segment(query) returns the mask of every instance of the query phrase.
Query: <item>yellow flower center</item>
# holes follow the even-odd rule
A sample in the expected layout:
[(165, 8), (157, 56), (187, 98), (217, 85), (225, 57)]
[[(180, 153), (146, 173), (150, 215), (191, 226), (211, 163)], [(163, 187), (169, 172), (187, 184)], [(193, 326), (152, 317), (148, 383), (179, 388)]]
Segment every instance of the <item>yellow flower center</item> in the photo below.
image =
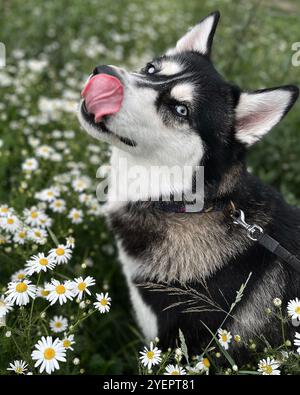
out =
[(227, 336), (228, 335), (224, 334), (220, 336), (222, 337), (221, 338), (223, 342), (227, 342)]
[(33, 218), (37, 218), (38, 214), (36, 211), (32, 211), (34, 212), (31, 212), (31, 217)]
[(57, 328), (61, 328), (62, 327), (62, 323), (59, 321), (57, 322), (56, 322), (54, 326)]
[(1, 212), (3, 213), (7, 213), (9, 211), (7, 207), (3, 207), (2, 209), (1, 207)]
[(266, 365), (262, 367), (262, 371), (263, 369), (267, 374), (271, 374), (273, 371), (273, 369), (271, 365)]
[(23, 373), (23, 369), (21, 367), (17, 367), (16, 366), (15, 371), (17, 374), (22, 374)]
[(204, 358), (203, 361), (203, 365), (207, 368), (211, 367), (210, 366), (210, 362), (208, 358)]
[(63, 204), (59, 201), (56, 201), (55, 204), (56, 207), (61, 207), (62, 205)]
[(179, 371), (175, 370), (171, 372), (171, 375), (180, 375)]
[(14, 222), (13, 218), (8, 218), (7, 220), (7, 224), (12, 225)]
[(24, 273), (20, 273), (17, 275), (17, 279), (20, 280), (24, 279), (25, 276)]
[(60, 284), (61, 285), (56, 286), (56, 290), (57, 294), (63, 294), (67, 291), (66, 290), (65, 286)]
[(71, 341), (67, 339), (66, 338), (63, 342), (63, 346), (66, 348), (69, 348), (71, 345)]
[(21, 293), (23, 293), (27, 291), (28, 286), (25, 284), (27, 283), (21, 282), (17, 284), (16, 287), (16, 292)]
[(5, 303), (4, 302), (0, 300), (0, 307), (4, 307), (5, 305)]
[(51, 360), (55, 357), (55, 353), (56, 354), (54, 349), (52, 348), (46, 348), (44, 352), (44, 358), (47, 360)]
[(48, 259), (44, 258), (41, 258), (39, 261), (40, 265), (45, 266), (49, 265), (48, 264)]
[(295, 312), (298, 314), (300, 314), (300, 306), (298, 306), (295, 308)]
[(34, 233), (36, 237), (41, 237), (41, 233), (39, 231), (35, 231)]
[(101, 305), (106, 306), (108, 303), (107, 299), (104, 298), (100, 301)]
[(59, 257), (60, 256), (64, 255), (65, 251), (63, 248), (58, 248), (56, 249), (56, 253)]
[(154, 352), (152, 351), (148, 351), (147, 354), (146, 353), (148, 359), (150, 360), (154, 358)]
[(86, 284), (83, 282), (82, 282), (78, 284), (78, 290), (80, 291), (84, 291), (86, 288)]
[(41, 291), (41, 295), (45, 297), (49, 295), (50, 291), (44, 289)]
[(19, 237), (21, 238), (25, 238), (26, 237), (26, 233), (24, 231), (20, 231), (22, 232), (19, 232)]
[(74, 214), (73, 212), (73, 217), (74, 219), (78, 219), (79, 217), (79, 215), (76, 211)]

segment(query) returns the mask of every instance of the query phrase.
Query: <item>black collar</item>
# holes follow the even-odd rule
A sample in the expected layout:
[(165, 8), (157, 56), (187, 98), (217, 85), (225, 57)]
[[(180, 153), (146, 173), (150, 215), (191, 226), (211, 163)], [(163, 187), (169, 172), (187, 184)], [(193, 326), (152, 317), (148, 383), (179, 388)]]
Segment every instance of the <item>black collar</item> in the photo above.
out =
[(151, 202), (151, 207), (158, 210), (168, 213), (175, 213), (180, 214), (184, 213), (193, 214), (193, 213), (202, 214), (212, 212), (218, 212), (227, 210), (229, 206), (231, 207), (231, 200), (217, 200), (209, 202), (204, 204), (203, 208), (199, 211), (195, 211), (191, 212), (187, 207), (187, 203), (184, 201), (164, 201), (160, 200)]

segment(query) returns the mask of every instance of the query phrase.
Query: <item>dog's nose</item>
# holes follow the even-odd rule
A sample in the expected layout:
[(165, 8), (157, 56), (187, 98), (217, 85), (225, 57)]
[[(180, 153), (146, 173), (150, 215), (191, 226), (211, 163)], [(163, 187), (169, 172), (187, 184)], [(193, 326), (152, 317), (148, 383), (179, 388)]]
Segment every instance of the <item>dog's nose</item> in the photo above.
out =
[(117, 79), (121, 80), (121, 78), (117, 70), (113, 67), (106, 65), (100, 65), (96, 67), (95, 67), (93, 71), (93, 76), (97, 75), (98, 74), (107, 74), (117, 78)]

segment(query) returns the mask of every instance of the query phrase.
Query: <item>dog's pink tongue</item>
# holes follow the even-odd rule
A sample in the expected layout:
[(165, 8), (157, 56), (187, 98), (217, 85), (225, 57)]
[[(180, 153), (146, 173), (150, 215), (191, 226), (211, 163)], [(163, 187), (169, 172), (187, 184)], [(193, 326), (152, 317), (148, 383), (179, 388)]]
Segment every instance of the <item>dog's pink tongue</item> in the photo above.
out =
[(85, 105), (87, 110), (90, 114), (93, 114), (95, 118), (95, 122), (100, 122), (104, 115), (109, 115), (117, 113), (120, 109), (123, 99), (123, 87), (120, 81), (116, 77), (106, 74), (97, 74), (90, 79), (85, 86), (81, 94), (85, 101)]

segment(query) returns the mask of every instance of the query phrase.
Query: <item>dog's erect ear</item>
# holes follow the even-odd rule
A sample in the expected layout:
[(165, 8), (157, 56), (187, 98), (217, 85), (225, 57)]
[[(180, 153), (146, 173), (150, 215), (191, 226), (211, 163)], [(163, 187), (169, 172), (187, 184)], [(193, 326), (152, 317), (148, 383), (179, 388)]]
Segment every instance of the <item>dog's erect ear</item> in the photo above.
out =
[(297, 99), (300, 90), (295, 86), (290, 85), (276, 88), (259, 90), (254, 92), (249, 93), (245, 92), (241, 93), (236, 109), (236, 123), (235, 127), (237, 140), (248, 146), (252, 145), (260, 139), (278, 123), (291, 108)]
[(210, 55), (211, 48), (215, 31), (221, 14), (217, 11), (212, 13), (205, 18), (195, 26), (180, 39), (177, 43), (175, 48), (168, 51), (167, 54), (174, 54), (186, 51), (195, 51), (200, 53), (204, 55)]

